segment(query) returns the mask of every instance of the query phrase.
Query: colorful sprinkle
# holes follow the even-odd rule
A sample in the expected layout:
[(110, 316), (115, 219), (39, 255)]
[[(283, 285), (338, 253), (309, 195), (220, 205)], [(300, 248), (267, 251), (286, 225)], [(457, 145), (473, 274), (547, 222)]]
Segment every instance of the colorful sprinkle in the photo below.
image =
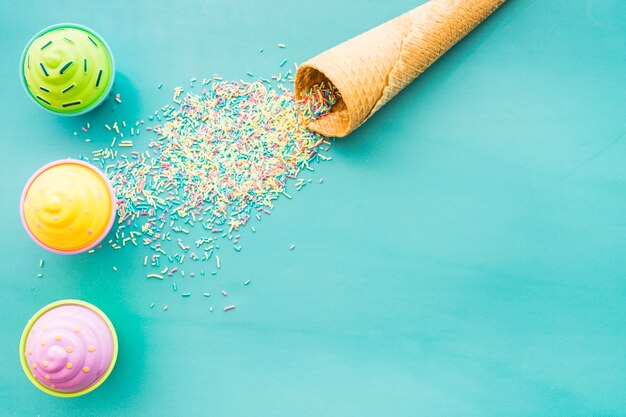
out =
[(62, 74), (73, 64), (73, 61), (69, 61), (60, 69), (59, 73)]
[(145, 277), (150, 278), (160, 279), (162, 280), (165, 278), (161, 275), (157, 274), (149, 274)]
[(40, 63), (40, 66), (42, 70), (46, 77), (49, 76), (48, 72), (46, 68), (43, 63)]

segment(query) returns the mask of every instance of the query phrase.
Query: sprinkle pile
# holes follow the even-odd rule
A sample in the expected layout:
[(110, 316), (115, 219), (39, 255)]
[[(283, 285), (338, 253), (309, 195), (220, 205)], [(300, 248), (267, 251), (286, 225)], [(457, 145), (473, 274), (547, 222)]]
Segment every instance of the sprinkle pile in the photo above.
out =
[[(236, 252), (241, 250), (239, 230), (254, 217), (259, 220), (273, 209), (273, 201), (281, 195), (292, 198), (285, 190), (289, 180), (294, 180), (297, 191), (313, 180), (300, 177), (303, 173), (313, 171), (312, 162), (331, 160), (325, 153), (330, 149), (330, 140), (305, 128), (298, 117), (310, 119), (321, 117), (339, 100), (337, 91), (322, 85), (315, 88), (300, 102), (296, 102), (293, 92), (279, 84), (275, 87), (263, 80), (252, 82), (235, 82), (215, 79), (205, 83), (201, 93), (187, 92), (184, 96), (182, 87), (175, 88), (173, 100), (177, 106), (167, 105), (153, 116), (162, 124), (144, 129), (154, 131), (158, 136), (150, 141), (144, 151), (133, 151), (126, 155), (113, 148), (119, 135), (117, 146), (132, 147), (134, 142), (126, 138), (117, 123), (104, 126), (116, 134), (110, 147), (92, 152), (92, 162), (98, 163), (112, 182), (118, 200), (118, 228), (109, 243), (116, 250), (128, 245), (149, 247), (154, 253), (144, 258), (144, 265), (159, 268), (159, 274), (147, 274), (148, 278), (162, 279), (178, 272), (184, 276), (184, 270), (177, 268), (186, 259), (214, 262), (213, 275), (221, 268), (219, 256), (215, 253), (220, 247), (220, 240), (227, 240)], [(131, 136), (137, 136), (144, 121), (138, 121), (131, 129)], [(190, 239), (190, 229), (196, 226), (203, 228)]]
[(334, 105), (339, 101), (341, 97), (340, 93), (331, 82), (327, 87), (324, 82), (314, 85), (309, 91), (305, 92), (303, 98), (297, 102), (297, 106), (296, 107), (300, 121), (305, 125), (322, 117), (329, 113)]

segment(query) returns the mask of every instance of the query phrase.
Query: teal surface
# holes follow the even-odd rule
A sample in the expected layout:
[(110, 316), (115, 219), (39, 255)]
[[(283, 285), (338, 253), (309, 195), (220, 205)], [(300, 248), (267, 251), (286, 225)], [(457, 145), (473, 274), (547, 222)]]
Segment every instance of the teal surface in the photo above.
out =
[[(356, 132), (333, 146), (333, 161), (318, 165), (311, 184), (290, 200), (280, 199), (273, 214), (242, 233), (242, 253), (221, 249), (222, 267), (218, 276), (179, 280), (179, 292), (172, 292), (168, 282), (146, 280), (142, 250), (103, 251), (70, 257), (47, 254), (30, 240), (20, 224), (18, 205), (22, 187), (37, 168), (52, 160), (86, 153), (111, 142), (103, 123), (144, 118), (170, 100), (172, 88), (219, 73), (226, 79), (243, 79), (247, 70), (265, 78), (277, 73), (282, 59), (299, 62), (415, 6), (415, 1), (330, 1), (251, 2), (247, 1), (34, 1), (0, 4), (1, 98), (0, 206), (2, 265), (0, 301), (0, 416), (393, 416), (626, 416), (626, 2), (615, 0), (510, 1)], [(97, 391), (77, 399), (53, 399), (34, 388), (19, 368), (18, 343), (24, 324), (41, 306), (61, 298), (79, 298), (101, 307), (115, 323), (121, 343), (115, 372)], [(21, 50), (31, 36), (46, 25), (66, 21), (81, 23), (98, 31), (113, 49), (118, 69), (114, 90), (124, 101), (114, 113), (112, 99), (96, 112), (77, 118), (59, 118), (37, 109), (22, 90), (17, 71)], [(236, 311), (222, 312), (226, 300), (238, 305)], [(89, 121), (93, 132), (73, 137)], [(228, 300), (217, 294), (222, 287), (230, 292)], [(195, 295), (185, 300), (179, 294), (187, 289)], [(205, 290), (215, 293), (209, 300), (199, 295)]]

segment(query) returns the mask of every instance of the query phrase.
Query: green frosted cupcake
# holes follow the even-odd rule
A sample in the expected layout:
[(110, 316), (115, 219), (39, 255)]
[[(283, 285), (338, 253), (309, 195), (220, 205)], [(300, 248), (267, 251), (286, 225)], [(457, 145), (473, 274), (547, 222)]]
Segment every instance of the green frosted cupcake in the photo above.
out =
[(106, 99), (112, 87), (115, 73), (114, 62), (110, 49), (104, 40), (94, 31), (81, 25), (64, 23), (51, 26), (41, 31), (31, 39), (24, 50), (20, 66), (21, 78), (28, 95), (43, 108), (59, 115), (77, 115), (85, 113), (96, 107)]

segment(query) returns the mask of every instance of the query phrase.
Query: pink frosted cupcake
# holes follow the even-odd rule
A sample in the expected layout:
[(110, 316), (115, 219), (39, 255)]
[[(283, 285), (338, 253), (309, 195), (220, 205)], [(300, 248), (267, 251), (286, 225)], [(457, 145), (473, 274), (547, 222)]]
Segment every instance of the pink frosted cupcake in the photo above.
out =
[(91, 304), (77, 300), (61, 300), (48, 305), (35, 314), (28, 323), (22, 335), (20, 343), (20, 357), (23, 369), (33, 384), (46, 393), (61, 397), (73, 397), (83, 395), (95, 389), (105, 381), (115, 365), (118, 349), (117, 337), (113, 325), (103, 312)]

